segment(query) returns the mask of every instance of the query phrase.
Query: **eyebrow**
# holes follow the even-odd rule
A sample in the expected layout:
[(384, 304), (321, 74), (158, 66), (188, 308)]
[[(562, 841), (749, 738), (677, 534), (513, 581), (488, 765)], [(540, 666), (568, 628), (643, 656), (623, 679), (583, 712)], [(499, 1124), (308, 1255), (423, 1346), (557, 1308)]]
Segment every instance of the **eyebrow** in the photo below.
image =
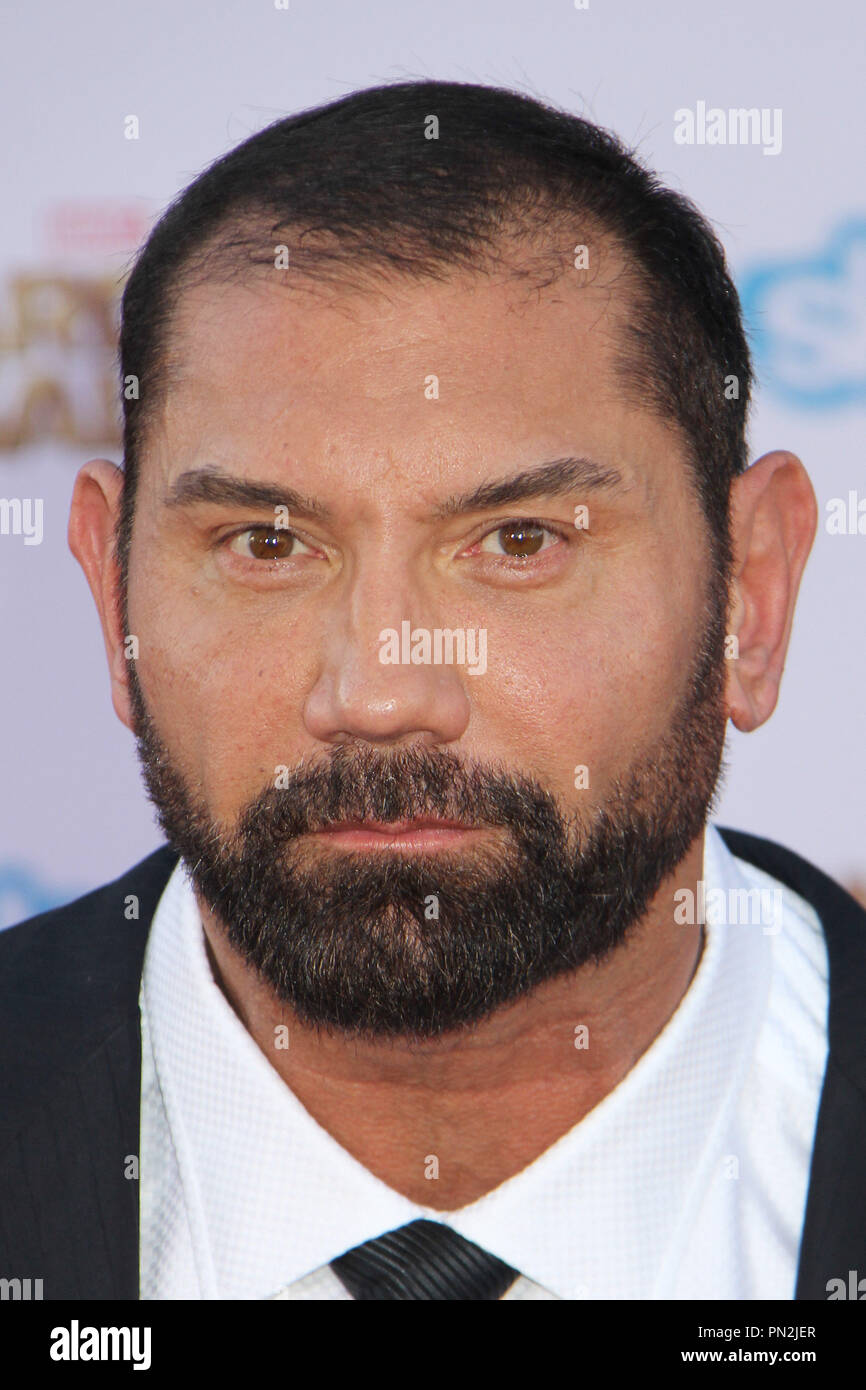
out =
[[(563, 457), (501, 479), (485, 482), (467, 493), (451, 496), (433, 508), (433, 519), (442, 519), (540, 497), (560, 497), (590, 491), (624, 492), (630, 487), (619, 470), (584, 457)], [(293, 514), (314, 518), (326, 523), (333, 519), (332, 510), (322, 503), (286, 485), (244, 479), (224, 472), (213, 465), (181, 473), (164, 498), (164, 506), (175, 508), (204, 504), (273, 509), (284, 506)]]
[(510, 477), (484, 483), (468, 493), (448, 498), (434, 509), (434, 516), (439, 519), (479, 510), (493, 508), (539, 497), (561, 497), (576, 493), (605, 490), (622, 492), (628, 488), (620, 471), (611, 466), (605, 466), (585, 457), (566, 457), (545, 463), (535, 468), (522, 471)]
[(202, 504), (247, 507), (272, 510), (285, 505), (291, 513), (314, 517), (324, 522), (331, 520), (330, 508), (286, 485), (244, 479), (224, 472), (213, 465), (187, 471), (177, 478), (163, 499), (164, 505), (170, 508), (180, 508)]

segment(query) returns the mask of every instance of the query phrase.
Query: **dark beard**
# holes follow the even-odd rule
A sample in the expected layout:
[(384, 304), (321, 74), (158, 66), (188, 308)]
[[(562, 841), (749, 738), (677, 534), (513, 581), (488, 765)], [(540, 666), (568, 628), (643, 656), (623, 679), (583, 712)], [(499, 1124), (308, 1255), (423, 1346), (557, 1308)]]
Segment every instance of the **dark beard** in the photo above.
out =
[[(726, 723), (724, 704), (724, 609), (715, 600), (683, 701), (662, 740), (618, 780), (587, 826), (580, 814), (563, 815), (554, 796), (529, 777), (414, 745), (381, 752), (362, 742), (330, 748), (326, 758), (302, 762), (285, 777), (285, 787), (268, 786), (244, 806), (231, 833), (217, 825), (186, 784), (146, 709), (134, 666), (130, 666), (131, 697), (143, 777), (167, 839), (181, 853), (197, 891), (215, 914), (229, 944), (303, 1023), (362, 1037), (431, 1038), (474, 1025), (547, 981), (604, 958), (623, 944), (664, 881), (684, 857), (711, 813), (721, 769)], [(345, 820), (393, 821), (430, 814), (500, 830), (463, 852), (314, 850), (297, 836)]]

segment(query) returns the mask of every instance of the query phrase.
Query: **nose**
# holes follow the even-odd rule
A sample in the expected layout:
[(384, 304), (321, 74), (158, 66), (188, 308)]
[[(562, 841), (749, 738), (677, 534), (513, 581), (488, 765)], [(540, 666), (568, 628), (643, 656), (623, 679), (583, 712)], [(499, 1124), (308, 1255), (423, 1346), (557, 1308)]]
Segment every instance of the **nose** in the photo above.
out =
[(309, 734), (323, 742), (365, 741), (382, 744), (423, 741), (433, 744), (449, 744), (459, 739), (466, 730), (470, 715), (469, 687), (473, 680), (466, 665), (456, 664), (455, 644), (440, 641), (437, 648), (435, 621), (439, 621), (439, 631), (452, 626), (419, 591), (419, 587), (408, 582), (396, 583), (382, 572), (366, 581), (357, 576), (351, 593), (334, 600), (323, 642), (319, 670), (305, 702), (304, 717)]

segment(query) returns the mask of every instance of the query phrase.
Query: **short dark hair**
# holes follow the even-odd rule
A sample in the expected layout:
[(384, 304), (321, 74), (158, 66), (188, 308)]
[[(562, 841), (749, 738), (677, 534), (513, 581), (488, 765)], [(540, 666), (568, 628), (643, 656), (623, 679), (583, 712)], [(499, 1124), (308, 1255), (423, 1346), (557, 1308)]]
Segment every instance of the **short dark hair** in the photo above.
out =
[(709, 527), (717, 575), (727, 580), (731, 563), (728, 513), (731, 480), (747, 467), (746, 424), (753, 375), (738, 295), (728, 272), (723, 248), (706, 219), (689, 199), (665, 187), (614, 134), (574, 115), (507, 88), (423, 79), (378, 86), (274, 122), (210, 165), (170, 204), (138, 254), (121, 299), (120, 378), (138, 377), (139, 398), (123, 400), (124, 487), (116, 540), (124, 596), (143, 436), (171, 387), (170, 330), (180, 294), (199, 279), (230, 280), (266, 264), (274, 275), (274, 244), (289, 244), (293, 273), (317, 279), (374, 282), (390, 274), (443, 279), (460, 268), (482, 273), (498, 263), (505, 242), (551, 246), (547, 258), (535, 260), (546, 283), (573, 267), (573, 248), (595, 236), (622, 252), (628, 305), (617, 361), (625, 398), (677, 425), (683, 434), (693, 482)]

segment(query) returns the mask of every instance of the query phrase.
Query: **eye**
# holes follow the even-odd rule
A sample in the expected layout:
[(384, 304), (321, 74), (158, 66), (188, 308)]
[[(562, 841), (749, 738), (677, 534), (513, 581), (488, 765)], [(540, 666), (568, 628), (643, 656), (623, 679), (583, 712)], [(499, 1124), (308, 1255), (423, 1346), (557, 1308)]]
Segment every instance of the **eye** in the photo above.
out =
[(311, 554), (315, 552), (294, 533), (288, 529), (261, 525), (248, 528), (241, 532), (237, 532), (226, 538), (228, 549), (244, 558), (265, 561), (284, 560), (296, 557), (303, 551)]
[(565, 539), (561, 532), (533, 520), (522, 519), (500, 525), (482, 538), (478, 544), (481, 551), (503, 558), (528, 559), (551, 547), (545, 543), (546, 538)]

